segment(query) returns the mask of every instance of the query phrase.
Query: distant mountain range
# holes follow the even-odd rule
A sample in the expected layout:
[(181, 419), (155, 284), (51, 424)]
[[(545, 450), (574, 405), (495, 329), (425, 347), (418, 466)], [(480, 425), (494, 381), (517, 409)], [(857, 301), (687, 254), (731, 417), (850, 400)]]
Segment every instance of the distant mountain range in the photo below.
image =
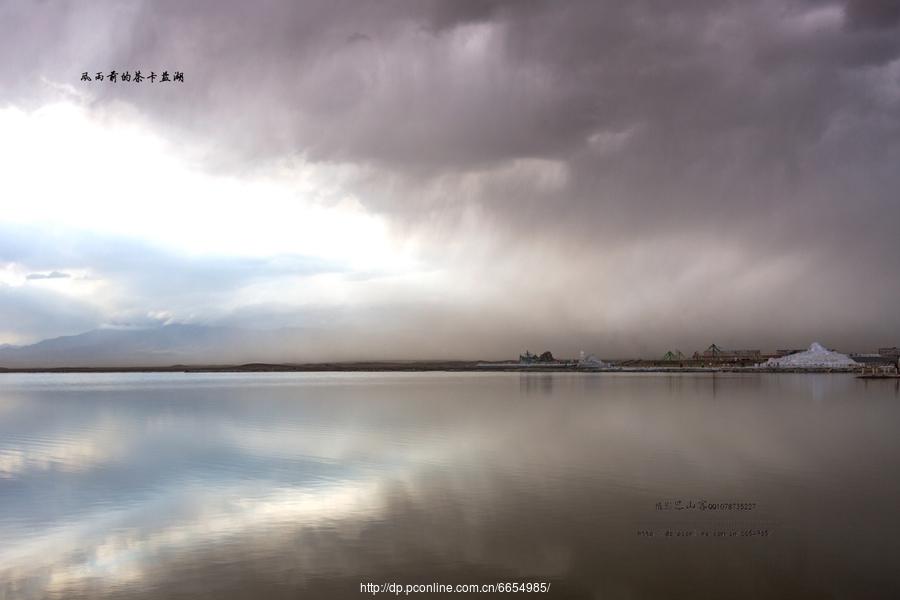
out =
[(49, 339), (30, 345), (20, 346), (0, 345), (0, 368), (22, 368), (116, 366), (168, 366), (178, 364), (234, 364), (247, 361), (284, 361), (290, 358), (298, 340), (304, 337), (301, 331), (296, 329), (256, 330), (183, 324), (172, 324), (156, 328), (142, 329), (97, 329), (80, 334)]

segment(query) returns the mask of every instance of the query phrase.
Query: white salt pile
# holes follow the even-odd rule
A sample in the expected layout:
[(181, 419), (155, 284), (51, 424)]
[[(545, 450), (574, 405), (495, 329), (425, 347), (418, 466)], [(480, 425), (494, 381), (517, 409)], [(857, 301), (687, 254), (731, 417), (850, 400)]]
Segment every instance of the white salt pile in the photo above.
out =
[(828, 350), (818, 343), (812, 343), (807, 351), (770, 359), (760, 366), (771, 368), (842, 368), (858, 366), (858, 363), (846, 355)]
[(578, 362), (578, 366), (584, 368), (602, 368), (611, 366), (607, 363), (605, 363), (592, 354), (585, 357), (582, 351), (580, 359)]

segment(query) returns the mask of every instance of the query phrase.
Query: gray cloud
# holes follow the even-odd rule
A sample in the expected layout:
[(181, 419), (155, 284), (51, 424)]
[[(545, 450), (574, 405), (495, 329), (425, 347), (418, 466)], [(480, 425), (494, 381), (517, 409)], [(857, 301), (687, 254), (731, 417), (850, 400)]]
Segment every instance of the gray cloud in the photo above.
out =
[(0, 310), (7, 333), (14, 332), (31, 339), (59, 333), (77, 333), (102, 324), (145, 327), (160, 324), (168, 319), (193, 320), (202, 322), (223, 317), (221, 306), (237, 291), (256, 282), (327, 273), (342, 273), (344, 266), (308, 257), (287, 255), (264, 258), (228, 257), (188, 257), (132, 239), (75, 232), (68, 233), (50, 232), (34, 227), (6, 227), (0, 224), (0, 263), (16, 263), (43, 270), (52, 269), (49, 274), (33, 273), (26, 276), (26, 280), (72, 278), (68, 274), (54, 269), (89, 270), (87, 279), (109, 283), (106, 308), (92, 306), (88, 300), (74, 301), (54, 291), (4, 286), (6, 298)]
[(847, 0), (846, 7), (846, 13), (848, 24), (854, 27), (864, 28), (885, 29), (894, 28), (900, 25), (900, 4), (891, 0)]
[(47, 337), (78, 333), (100, 326), (104, 321), (104, 316), (101, 310), (87, 302), (73, 300), (61, 294), (45, 290), (37, 290), (25, 287), (15, 287), (0, 283), (0, 315), (2, 319), (0, 326), (0, 334), (5, 337), (13, 335), (24, 337), (24, 341), (33, 341)]
[(66, 279), (72, 277), (69, 274), (55, 270), (48, 273), (31, 273), (26, 276), (26, 280), (36, 280), (59, 279)]
[[(900, 150), (900, 16), (896, 3), (884, 0), (719, 2), (709, 0), (612, 2), (393, 1), (381, 3), (326, 1), (245, 3), (208, 1), (96, 3), (84, 11), (68, 3), (3, 4), (0, 70), (6, 100), (27, 105), (52, 94), (45, 81), (65, 82), (90, 95), (90, 105), (100, 112), (118, 102), (133, 104), (168, 136), (212, 147), (208, 168), (237, 171), (284, 157), (357, 165), (361, 175), (349, 185), (366, 207), (387, 216), (398, 235), (428, 237), (427, 258), (473, 282), (477, 311), (494, 316), (513, 302), (541, 308), (536, 317), (514, 309), (509, 328), (537, 320), (534, 337), (555, 341), (575, 330), (612, 353), (718, 341), (766, 347), (821, 336), (862, 350), (900, 338), (897, 223)], [(153, 254), (132, 290), (169, 299), (198, 292), (198, 308), (227, 296), (239, 282), (298, 268), (263, 260), (223, 264)], [(78, 83), (81, 70), (183, 69), (186, 82), (168, 87)], [(131, 256), (95, 258), (128, 279), (139, 259), (117, 242), (114, 251), (98, 245), (92, 253)], [(481, 320), (448, 308), (448, 319), (489, 335)], [(32, 268), (68, 268), (62, 261)], [(428, 316), (431, 307), (409, 308)], [(482, 242), (489, 249), (469, 255)]]

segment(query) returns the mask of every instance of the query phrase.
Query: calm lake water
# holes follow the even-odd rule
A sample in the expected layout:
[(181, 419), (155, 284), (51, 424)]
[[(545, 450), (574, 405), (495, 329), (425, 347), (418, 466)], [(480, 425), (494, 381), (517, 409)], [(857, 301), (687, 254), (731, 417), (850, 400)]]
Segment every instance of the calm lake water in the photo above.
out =
[(644, 374), (178, 374), (0, 375), (0, 598), (356, 598), (393, 596), (360, 591), (363, 584), (466, 584), (548, 582), (551, 591), (528, 598), (900, 598), (900, 388), (892, 381), (864, 381), (842, 375)]

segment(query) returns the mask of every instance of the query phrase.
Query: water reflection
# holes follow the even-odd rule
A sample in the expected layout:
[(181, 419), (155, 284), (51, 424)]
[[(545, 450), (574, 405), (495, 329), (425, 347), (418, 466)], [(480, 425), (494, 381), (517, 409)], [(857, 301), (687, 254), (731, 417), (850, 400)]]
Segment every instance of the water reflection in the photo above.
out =
[[(900, 550), (898, 406), (893, 382), (864, 382), (845, 376), (507, 374), (5, 375), (0, 410), (0, 598), (360, 597), (359, 582), (478, 582), (552, 580), (552, 597), (898, 597), (900, 584), (891, 563)], [(722, 515), (666, 513), (654, 509), (662, 498), (756, 501), (759, 510), (742, 522), (766, 523), (774, 534), (764, 539), (642, 539), (635, 533), (642, 528), (719, 526)]]
[(559, 376), (553, 373), (525, 372), (519, 375), (520, 393), (527, 395), (552, 395), (554, 387), (553, 385)]

